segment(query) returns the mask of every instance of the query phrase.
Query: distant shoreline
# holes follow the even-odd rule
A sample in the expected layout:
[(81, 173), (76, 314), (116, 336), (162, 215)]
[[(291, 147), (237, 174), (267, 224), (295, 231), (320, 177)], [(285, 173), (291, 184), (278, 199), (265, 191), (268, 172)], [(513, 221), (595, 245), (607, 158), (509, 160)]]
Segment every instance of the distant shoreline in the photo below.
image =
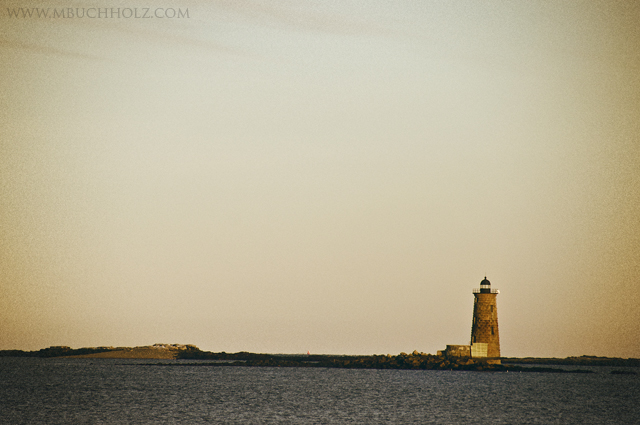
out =
[[(589, 373), (594, 371), (577, 369), (569, 370), (544, 366), (587, 366), (640, 367), (640, 359), (628, 359), (588, 356), (560, 358), (502, 358), (498, 359), (482, 358), (452, 357), (414, 352), (409, 354), (403, 353), (396, 355), (295, 355), (250, 353), (246, 352), (232, 353), (203, 351), (193, 345), (167, 344), (156, 344), (152, 346), (128, 347), (97, 347), (74, 349), (64, 346), (56, 346), (36, 351), (8, 350), (0, 350), (0, 357), (75, 358), (108, 359), (179, 360), (196, 360), (200, 362), (176, 362), (153, 364), (151, 365), (174, 366), (253, 367), (307, 367), (370, 369), (444, 370), (535, 372), (564, 373)], [(619, 374), (634, 374), (637, 372), (612, 371)]]

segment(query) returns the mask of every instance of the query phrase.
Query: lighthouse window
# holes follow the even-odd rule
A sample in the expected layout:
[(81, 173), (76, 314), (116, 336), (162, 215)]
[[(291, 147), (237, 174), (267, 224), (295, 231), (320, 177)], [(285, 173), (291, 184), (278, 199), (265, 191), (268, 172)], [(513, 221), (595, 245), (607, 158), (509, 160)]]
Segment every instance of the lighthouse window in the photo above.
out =
[(492, 305), (490, 307), (492, 313), (494, 310), (494, 306)]
[(492, 325), (491, 330), (491, 334), (494, 335), (494, 328)]

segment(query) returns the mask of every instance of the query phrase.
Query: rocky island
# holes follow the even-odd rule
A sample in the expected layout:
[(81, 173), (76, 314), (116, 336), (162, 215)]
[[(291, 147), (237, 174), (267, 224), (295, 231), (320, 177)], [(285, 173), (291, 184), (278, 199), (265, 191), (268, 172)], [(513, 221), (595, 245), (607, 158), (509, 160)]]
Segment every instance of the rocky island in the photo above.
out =
[(150, 346), (126, 347), (94, 347), (75, 349), (64, 346), (54, 346), (36, 351), (8, 350), (0, 350), (0, 357), (34, 357), (47, 358), (51, 357), (113, 359), (183, 360), (181, 361), (156, 363), (152, 365), (167, 366), (252, 367), (310, 367), (333, 368), (433, 370), (452, 370), (512, 372), (589, 373), (593, 370), (581, 369), (563, 370), (557, 365), (640, 367), (640, 359), (627, 359), (589, 356), (569, 357), (564, 359), (544, 358), (472, 358), (443, 354), (433, 355), (416, 351), (394, 355), (351, 355), (301, 354), (297, 355), (285, 354), (264, 354), (244, 352), (233, 353), (201, 351), (197, 346), (189, 344), (155, 344)]

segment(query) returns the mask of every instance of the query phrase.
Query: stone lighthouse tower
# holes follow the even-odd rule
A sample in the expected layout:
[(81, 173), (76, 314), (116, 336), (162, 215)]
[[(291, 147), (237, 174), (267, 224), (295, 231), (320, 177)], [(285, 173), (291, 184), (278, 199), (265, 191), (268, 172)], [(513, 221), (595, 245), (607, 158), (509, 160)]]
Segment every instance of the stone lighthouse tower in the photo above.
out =
[(474, 305), (471, 336), (471, 357), (500, 357), (500, 348), (498, 324), (497, 305), (496, 300), (499, 293), (498, 289), (491, 289), (491, 284), (485, 277), (480, 284), (480, 289), (473, 289), (474, 299)]

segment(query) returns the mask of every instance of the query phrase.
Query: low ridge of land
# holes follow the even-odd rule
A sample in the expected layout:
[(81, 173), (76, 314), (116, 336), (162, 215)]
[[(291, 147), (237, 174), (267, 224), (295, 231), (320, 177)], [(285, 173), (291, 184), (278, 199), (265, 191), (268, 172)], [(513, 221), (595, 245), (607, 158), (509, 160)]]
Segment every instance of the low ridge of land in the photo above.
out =
[(181, 352), (194, 349), (199, 351), (198, 347), (178, 344), (154, 344), (153, 346), (125, 347), (121, 347), (108, 351), (86, 354), (67, 356), (77, 358), (104, 358), (127, 359), (177, 359)]
[(73, 349), (67, 346), (54, 346), (36, 351), (8, 350), (0, 350), (0, 357), (40, 357), (44, 358), (51, 357), (90, 358), (134, 359), (175, 359), (179, 358), (181, 352), (188, 351), (200, 351), (195, 345), (169, 344), (155, 344), (151, 346), (123, 347), (89, 347), (77, 349)]

